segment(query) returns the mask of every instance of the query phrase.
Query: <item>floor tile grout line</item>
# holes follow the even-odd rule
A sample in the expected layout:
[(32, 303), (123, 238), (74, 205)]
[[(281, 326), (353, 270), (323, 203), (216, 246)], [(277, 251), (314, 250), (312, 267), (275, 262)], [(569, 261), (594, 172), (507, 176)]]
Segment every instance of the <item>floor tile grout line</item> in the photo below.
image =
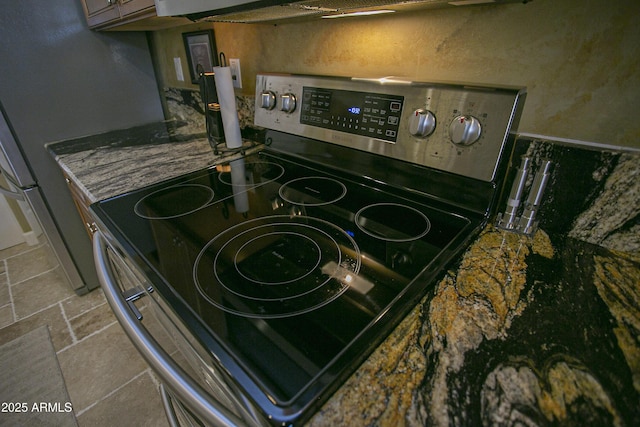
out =
[(146, 369), (141, 372), (133, 377), (128, 381), (118, 387), (88, 406), (82, 409), (75, 413), (76, 417), (78, 417), (100, 403), (114, 395), (122, 389), (147, 373), (148, 369)]
[(162, 384), (161, 380), (158, 378), (157, 377), (155, 372), (149, 367), (147, 369), (148, 373), (149, 372), (151, 379), (159, 393), (160, 387)]
[[(69, 317), (69, 321), (71, 321), (81, 317), (94, 310), (103, 306), (108, 303), (105, 301), (102, 302), (94, 306), (92, 306), (86, 310), (81, 312), (76, 315)], [(65, 301), (66, 300), (62, 300), (61, 303)]]
[(56, 354), (59, 354), (66, 351), (92, 337), (104, 331), (108, 328), (119, 323), (115, 320), (107, 324), (102, 328), (93, 332), (69, 345), (57, 351), (56, 350)]
[(67, 316), (63, 305), (61, 300), (58, 304), (60, 308), (62, 316), (67, 326), (70, 335), (72, 340), (72, 344), (71, 345), (75, 344), (78, 341), (72, 326)]
[[(15, 321), (27, 319), (33, 316), (43, 312), (59, 304), (61, 304), (75, 297), (77, 295), (71, 295), (55, 302), (47, 306), (43, 307), (38, 310), (34, 312), (17, 320), (17, 316), (15, 312), (15, 305), (13, 301), (13, 296), (11, 291), (11, 287), (7, 287), (10, 295), (11, 304), (13, 308), (13, 312)], [(74, 320), (89, 312), (96, 308), (100, 307), (108, 303), (104, 301), (90, 308), (85, 311), (83, 311), (76, 315), (68, 318), (70, 320)], [(25, 281), (22, 281), (17, 284), (21, 284)]]
[(54, 267), (49, 269), (32, 276), (29, 277), (13, 284), (10, 284), (10, 286), (17, 286), (24, 283), (28, 281), (39, 277), (51, 272), (55, 270), (60, 266), (58, 264)]
[[(20, 293), (21, 288), (13, 288), (13, 286), (23, 285), (26, 281), (35, 279), (54, 270), (60, 266), (57, 266), (16, 283), (11, 282), (10, 274), (8, 270), (10, 265), (22, 266), (22, 260), (13, 260), (11, 259), (27, 254), (26, 259), (41, 258), (35, 250), (44, 245), (39, 245), (5, 258), (0, 257), (0, 259), (3, 263), (6, 276), (7, 296), (8, 303), (0, 307), (4, 310), (11, 310), (13, 317), (13, 322), (2, 326), (0, 330), (13, 324), (26, 320), (31, 323), (34, 319), (39, 322), (37, 316), (49, 309), (51, 313), (58, 310), (68, 331), (71, 343), (60, 350), (55, 351), (57, 356), (62, 352), (70, 349), (113, 326), (119, 323), (114, 319), (109, 323), (104, 325), (99, 329), (79, 339), (75, 331), (77, 320), (88, 314), (91, 317), (96, 317), (90, 313), (94, 310), (101, 310), (94, 315), (99, 315), (103, 318), (101, 322), (110, 320), (110, 318), (105, 319), (102, 315), (105, 306), (108, 307), (108, 303), (103, 296), (97, 295), (89, 300), (83, 301), (74, 294), (61, 295), (60, 297), (52, 299), (47, 298), (45, 303), (49, 303), (48, 307), (41, 308), (20, 318), (16, 313), (16, 307), (13, 292)], [(151, 381), (150, 385), (158, 392), (158, 380), (149, 368), (144, 369), (128, 380), (124, 379), (124, 383), (119, 385), (114, 383), (111, 387), (103, 387), (103, 393), (115, 386), (115, 388), (86, 407), (74, 412), (77, 416), (85, 414), (93, 408), (100, 410), (99, 404), (105, 405), (114, 399), (126, 392), (125, 387), (138, 387), (136, 382), (147, 384), (145, 374), (149, 374)], [(47, 261), (43, 259), (45, 268), (51, 265)], [(88, 332), (100, 324), (91, 326)], [(93, 415), (90, 411), (85, 417)], [(52, 309), (56, 304), (59, 309)], [(29, 258), (30, 254), (36, 254), (36, 255)], [(16, 273), (16, 270), (12, 269), (12, 273)], [(72, 317), (68, 311), (74, 313)]]
[(14, 299), (10, 280), (10, 276), (9, 272), (8, 265), (5, 258), (5, 260), (3, 260), (5, 269), (5, 273), (7, 278), (7, 291), (9, 295), (9, 303), (11, 307), (12, 317), (13, 315), (13, 321), (11, 324), (15, 323), (17, 320), (17, 312), (16, 314)]
[(57, 301), (56, 301), (49, 305), (41, 308), (38, 310), (26, 316), (22, 317), (18, 319), (17, 315), (15, 313), (15, 304), (13, 304), (14, 308), (14, 315), (16, 320), (14, 321), (20, 321), (31, 318), (31, 317), (41, 313), (56, 306), (57, 305), (70, 299), (74, 297), (73, 296), (69, 296)]
[(5, 260), (7, 259), (3, 259), (5, 273), (7, 278), (7, 286), (10, 287), (11, 285), (9, 270), (7, 261)]
[(21, 256), (27, 254), (45, 246), (47, 245), (43, 243), (39, 243), (39, 244), (33, 246), (29, 246), (28, 249), (25, 250), (21, 252), (13, 254), (9, 256), (2, 258), (3, 260), (7, 260)]

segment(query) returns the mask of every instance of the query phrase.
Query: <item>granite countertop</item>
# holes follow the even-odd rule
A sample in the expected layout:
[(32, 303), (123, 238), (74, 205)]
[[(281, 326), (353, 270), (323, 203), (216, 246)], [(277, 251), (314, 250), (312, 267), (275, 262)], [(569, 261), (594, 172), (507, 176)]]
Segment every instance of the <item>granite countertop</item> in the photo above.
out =
[(488, 226), (460, 260), (310, 421), (309, 425), (390, 426), (414, 425), (453, 426), (540, 426), (553, 425), (632, 426), (640, 424), (640, 288), (640, 256), (610, 250), (574, 239), (567, 239), (560, 247), (554, 246), (544, 231), (538, 231), (532, 238), (502, 231)]
[(309, 422), (310, 426), (342, 425), (359, 426), (554, 426), (640, 426), (640, 153), (597, 150), (537, 140), (517, 140), (514, 158), (524, 154), (540, 165), (542, 159), (551, 159), (555, 166), (539, 215), (540, 229), (531, 237), (503, 231), (489, 224), (438, 283)]
[[(553, 158), (562, 166), (554, 174), (538, 232), (529, 237), (496, 229), (489, 225), (391, 334), (308, 422), (309, 426), (345, 425), (354, 426), (406, 426), (583, 425), (640, 426), (640, 178), (640, 156), (616, 153), (576, 152), (544, 142), (526, 141), (527, 156)], [(94, 201), (163, 179), (218, 162), (204, 136), (180, 135), (175, 130), (167, 131), (158, 125), (142, 145), (113, 133), (73, 143), (56, 143), (48, 147), (61, 166)]]
[[(221, 151), (219, 155), (214, 155), (205, 133), (193, 133), (192, 127), (184, 126), (179, 121), (165, 121), (69, 140), (46, 144), (47, 150), (53, 155), (58, 164), (92, 202), (101, 200), (158, 182), (238, 157), (240, 154), (234, 151), (228, 152)], [(258, 148), (258, 144), (245, 139), (243, 148), (248, 152)]]

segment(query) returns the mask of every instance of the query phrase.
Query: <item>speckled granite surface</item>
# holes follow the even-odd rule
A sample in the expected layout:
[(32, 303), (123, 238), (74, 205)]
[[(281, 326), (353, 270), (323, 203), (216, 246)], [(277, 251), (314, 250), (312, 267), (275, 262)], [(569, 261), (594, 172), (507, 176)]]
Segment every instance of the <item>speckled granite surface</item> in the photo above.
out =
[[(207, 167), (240, 155), (231, 153), (215, 155), (205, 135), (201, 133), (191, 133), (193, 129), (182, 122), (169, 121), (157, 123), (81, 138), (47, 144), (47, 148), (67, 175), (78, 185), (91, 201), (98, 201), (189, 172)], [(246, 139), (244, 148), (251, 151), (256, 144)]]
[(493, 426), (597, 425), (635, 426), (640, 422), (640, 350), (638, 339), (640, 332), (640, 257), (610, 251), (572, 238), (561, 248), (555, 246), (542, 230), (530, 238), (497, 230), (490, 226), (466, 252), (458, 265), (450, 271), (346, 383), (309, 422), (311, 426), (341, 425), (360, 426), (374, 425)]
[[(171, 88), (164, 88), (164, 97), (169, 121), (156, 123), (70, 140), (47, 144), (47, 148), (62, 168), (86, 194), (91, 201), (97, 201), (123, 193), (230, 159), (230, 153), (215, 155), (207, 140), (202, 102), (199, 91)], [(242, 129), (252, 126), (254, 113), (254, 101), (252, 97), (236, 97), (240, 125)], [(245, 140), (244, 148), (249, 151), (255, 145), (255, 141)]]
[(593, 202), (576, 220), (569, 234), (572, 237), (616, 250), (640, 253), (640, 223), (638, 219), (640, 215), (640, 187), (637, 183), (640, 179), (637, 156), (629, 153), (621, 156), (605, 182), (603, 191), (596, 196)]
[(600, 150), (557, 144), (551, 141), (533, 140), (519, 140), (516, 146), (516, 159), (520, 155), (528, 155), (537, 163), (544, 158), (554, 161), (554, 168), (539, 215), (541, 227), (553, 237), (559, 239), (569, 237), (581, 240), (615, 250), (640, 254), (640, 152), (623, 152)]
[(554, 160), (555, 169), (541, 209), (539, 230), (532, 237), (501, 231), (489, 225), (453, 267), (309, 422), (310, 426), (342, 425), (359, 426), (542, 426), (557, 425), (640, 426), (640, 159), (640, 154), (609, 152), (559, 145), (549, 141), (520, 140), (516, 148), (515, 165), (521, 155), (531, 156), (538, 165), (542, 158)]
[[(307, 424), (311, 426), (343, 425), (356, 426), (474, 426), (517, 425), (528, 426), (571, 425), (640, 426), (640, 238), (639, 233), (640, 155), (566, 147), (549, 141), (518, 140), (514, 164), (521, 155), (530, 155), (538, 164), (541, 158), (551, 158), (556, 165), (539, 215), (540, 228), (531, 238), (488, 227), (389, 336)], [(73, 175), (95, 201), (169, 175), (205, 166), (215, 160), (205, 139), (188, 136), (176, 142), (161, 136), (152, 144), (118, 143), (115, 139), (106, 145), (72, 149), (63, 144), (49, 147), (63, 168)]]
[[(199, 91), (166, 87), (163, 91), (166, 104), (167, 115), (170, 119), (182, 121), (188, 123), (190, 127), (202, 133), (206, 132), (205, 131), (204, 113), (202, 99)], [(254, 112), (255, 106), (254, 97), (240, 96), (236, 96), (236, 106), (238, 110), (239, 122), (241, 128), (245, 128), (253, 125)]]

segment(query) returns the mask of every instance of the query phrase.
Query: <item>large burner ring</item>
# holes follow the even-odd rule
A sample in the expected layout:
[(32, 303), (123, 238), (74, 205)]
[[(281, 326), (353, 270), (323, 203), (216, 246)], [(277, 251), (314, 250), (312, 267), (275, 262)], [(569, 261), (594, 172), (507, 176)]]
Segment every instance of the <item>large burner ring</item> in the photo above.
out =
[(280, 318), (302, 314), (323, 307), (347, 291), (360, 269), (360, 251), (353, 238), (340, 228), (329, 222), (314, 217), (277, 215), (252, 219), (235, 225), (220, 233), (205, 245), (197, 257), (193, 269), (194, 282), (200, 294), (211, 304), (229, 313), (252, 318)]

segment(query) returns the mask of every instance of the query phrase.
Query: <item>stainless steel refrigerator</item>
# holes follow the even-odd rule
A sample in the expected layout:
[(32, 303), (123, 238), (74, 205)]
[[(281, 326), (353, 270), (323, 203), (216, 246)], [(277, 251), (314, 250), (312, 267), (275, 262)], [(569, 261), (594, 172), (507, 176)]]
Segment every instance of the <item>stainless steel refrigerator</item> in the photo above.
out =
[(31, 232), (35, 232), (34, 238), (48, 251), (52, 267), (60, 268), (61, 275), (66, 279), (73, 290), (82, 293), (86, 286), (71, 256), (51, 214), (35, 178), (26, 161), (6, 118), (4, 109), (0, 103), (0, 174), (4, 179), (0, 181), (0, 193), (15, 200), (26, 203), (27, 212), (33, 212), (33, 218), (27, 218)]
[[(31, 200), (34, 211), (38, 216), (71, 280), (72, 286), (80, 294), (99, 286), (92, 257), (91, 244), (58, 165), (45, 148), (45, 144), (163, 120), (164, 118), (147, 35), (143, 32), (98, 32), (88, 29), (80, 0), (59, 0), (52, 2), (38, 0), (0, 1), (0, 103), (3, 107), (2, 144), (9, 157), (17, 184), (14, 188), (23, 187), (25, 198)], [(30, 175), (15, 172), (19, 163), (25, 165)]]

